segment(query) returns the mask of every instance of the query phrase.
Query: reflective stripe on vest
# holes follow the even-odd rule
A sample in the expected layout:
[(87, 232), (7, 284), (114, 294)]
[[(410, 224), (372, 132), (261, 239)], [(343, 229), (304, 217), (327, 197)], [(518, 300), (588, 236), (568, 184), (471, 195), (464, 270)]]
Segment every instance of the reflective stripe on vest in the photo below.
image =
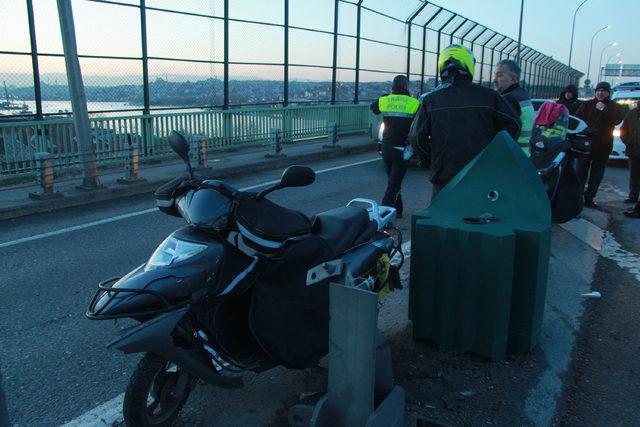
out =
[(412, 118), (418, 110), (420, 104), (418, 100), (408, 95), (394, 94), (380, 97), (378, 104), (380, 112), (386, 117), (401, 117)]
[(528, 144), (532, 134), (532, 130), (535, 116), (535, 112), (531, 100), (527, 100), (519, 102), (521, 111), (520, 117), (522, 124), (520, 136), (518, 139), (518, 143), (524, 143)]

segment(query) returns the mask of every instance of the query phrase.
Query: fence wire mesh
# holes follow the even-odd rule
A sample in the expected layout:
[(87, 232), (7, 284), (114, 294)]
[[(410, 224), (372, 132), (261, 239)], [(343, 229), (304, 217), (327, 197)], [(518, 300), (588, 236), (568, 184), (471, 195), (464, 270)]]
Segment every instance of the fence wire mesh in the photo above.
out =
[[(155, 142), (172, 114), (202, 122), (212, 149), (223, 144), (251, 143), (268, 137), (268, 127), (292, 114), (287, 106), (317, 105), (305, 120), (296, 118), (283, 133), (284, 137), (312, 136), (325, 131), (330, 114), (344, 114), (319, 108), (325, 104), (364, 104), (389, 91), (393, 77), (401, 73), (409, 77), (411, 94), (417, 96), (438, 85), (437, 56), (450, 42), (469, 46), (476, 58), (475, 81), (489, 87), (495, 63), (504, 58), (515, 59), (518, 42), (470, 19), (424, 0), (308, 0), (72, 0), (79, 57), (99, 162), (121, 162), (128, 134), (141, 138), (140, 155), (142, 160), (167, 153), (166, 147)], [(2, 82), (0, 112), (0, 148), (2, 175), (32, 173), (36, 165), (32, 155), (38, 150), (50, 151), (58, 167), (78, 166), (80, 157), (70, 119), (71, 105), (56, 0), (2, 0), (3, 24), (0, 28), (0, 75)], [(521, 47), (522, 84), (537, 98), (555, 97), (568, 80), (575, 83), (583, 74), (525, 45)], [(342, 124), (362, 132), (366, 127), (362, 111), (357, 118)], [(219, 110), (235, 110), (232, 115), (217, 114)], [(237, 109), (248, 110), (244, 116)], [(49, 123), (39, 122), (48, 117)]]

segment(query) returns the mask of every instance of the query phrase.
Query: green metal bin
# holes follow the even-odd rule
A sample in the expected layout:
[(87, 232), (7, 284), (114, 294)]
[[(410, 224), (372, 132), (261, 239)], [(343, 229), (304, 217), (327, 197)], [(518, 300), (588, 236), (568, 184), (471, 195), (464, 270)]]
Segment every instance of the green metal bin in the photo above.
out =
[[(517, 144), (506, 132), (502, 132), (445, 187), (426, 210), (416, 213), (413, 218), (409, 316), (412, 320), (414, 338), (434, 339), (441, 347), (461, 351), (472, 351), (494, 359), (501, 359), (506, 352), (515, 353), (528, 352), (536, 343), (540, 332), (546, 292), (550, 237), (551, 214), (548, 198), (536, 170)], [(490, 215), (496, 219), (480, 224), (466, 223), (465, 219), (478, 218)]]

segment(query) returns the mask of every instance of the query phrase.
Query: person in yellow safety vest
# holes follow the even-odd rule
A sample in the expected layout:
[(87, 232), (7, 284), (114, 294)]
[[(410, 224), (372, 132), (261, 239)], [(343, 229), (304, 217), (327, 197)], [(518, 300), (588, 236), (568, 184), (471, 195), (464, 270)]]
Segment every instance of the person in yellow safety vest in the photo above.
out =
[(504, 97), (520, 118), (522, 126), (520, 134), (517, 140), (519, 145), (529, 157), (529, 144), (533, 127), (535, 115), (535, 111), (528, 92), (523, 88), (519, 84), (521, 72), (520, 68), (516, 62), (512, 60), (502, 60), (496, 64), (493, 83), (497, 92)]
[(415, 114), (419, 107), (419, 101), (409, 95), (408, 86), (408, 78), (404, 75), (398, 75), (393, 79), (391, 94), (382, 96), (371, 104), (370, 108), (375, 115), (382, 114), (384, 126), (382, 145), (382, 155), (388, 178), (387, 187), (381, 204), (385, 206), (391, 206), (396, 209), (398, 219), (403, 217), (403, 205), (400, 191), (402, 182), (407, 170), (407, 164), (410, 157), (410, 152), (407, 148), (407, 137)]

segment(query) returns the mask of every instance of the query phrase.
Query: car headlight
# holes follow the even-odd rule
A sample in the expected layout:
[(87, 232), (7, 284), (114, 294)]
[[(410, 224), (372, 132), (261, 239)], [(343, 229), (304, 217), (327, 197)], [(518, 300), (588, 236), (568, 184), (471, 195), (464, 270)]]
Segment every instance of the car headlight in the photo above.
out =
[(620, 129), (614, 129), (613, 132), (613, 136), (619, 138), (620, 136)]
[(148, 261), (145, 267), (145, 271), (158, 267), (165, 266), (188, 259), (207, 249), (206, 245), (184, 241), (177, 239), (172, 236), (170, 236), (162, 242), (154, 252)]

